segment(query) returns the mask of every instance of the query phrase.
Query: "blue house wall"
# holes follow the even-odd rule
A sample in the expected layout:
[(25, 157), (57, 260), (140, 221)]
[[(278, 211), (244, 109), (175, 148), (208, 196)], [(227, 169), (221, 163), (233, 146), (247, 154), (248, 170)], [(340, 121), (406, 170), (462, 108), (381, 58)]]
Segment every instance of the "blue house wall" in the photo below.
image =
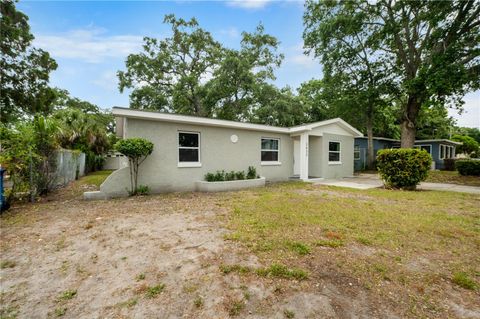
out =
[[(441, 150), (442, 144), (444, 149), (444, 157), (448, 157), (446, 147), (450, 148), (449, 154), (451, 159), (455, 157), (455, 148), (458, 143), (447, 140), (417, 140), (414, 147), (417, 147), (425, 149), (430, 153), (435, 164), (435, 169), (445, 169), (444, 160), (441, 156)], [(354, 171), (366, 170), (367, 161), (367, 146), (368, 142), (366, 137), (355, 138), (354, 146), (355, 150)], [(374, 155), (377, 156), (377, 152), (382, 149), (398, 148), (400, 141), (380, 138), (374, 138)]]

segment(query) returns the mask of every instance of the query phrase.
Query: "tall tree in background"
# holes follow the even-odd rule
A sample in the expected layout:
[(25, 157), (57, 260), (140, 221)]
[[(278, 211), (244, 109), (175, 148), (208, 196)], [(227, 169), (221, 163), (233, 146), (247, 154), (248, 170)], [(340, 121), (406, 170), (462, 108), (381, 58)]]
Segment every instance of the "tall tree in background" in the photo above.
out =
[(329, 96), (330, 104), (336, 104), (344, 113), (353, 114), (363, 122), (361, 126), (366, 128), (368, 141), (367, 154), (367, 166), (373, 170), (374, 160), (373, 136), (375, 117), (386, 105), (385, 99), (389, 89), (389, 83), (392, 79), (386, 76), (389, 62), (385, 57), (375, 54), (377, 42), (371, 35), (369, 24), (373, 23), (375, 18), (371, 15), (354, 15), (357, 7), (357, 2), (345, 2), (340, 4), (335, 2), (321, 2), (307, 1), (304, 17), (305, 30), (303, 35), (306, 52), (320, 58), (324, 69), (324, 75), (323, 84), (326, 89), (331, 88)]
[(7, 0), (1, 0), (0, 5), (0, 48), (1, 52), (0, 61), (0, 119), (2, 123), (8, 123), (16, 120), (25, 115), (33, 115), (39, 113), (48, 113), (51, 109), (51, 104), (55, 97), (54, 92), (48, 87), (49, 73), (57, 68), (57, 64), (47, 52), (32, 47), (31, 43), (35, 36), (31, 34), (27, 15), (16, 10), (14, 2)]
[(188, 21), (178, 18), (173, 15), (167, 15), (163, 21), (171, 25), (172, 36), (162, 40), (146, 37), (142, 53), (129, 55), (126, 61), (127, 71), (118, 71), (119, 85), (121, 93), (126, 88), (134, 88), (131, 98), (131, 107), (142, 109), (153, 109), (178, 113), (207, 116), (203, 101), (205, 94), (204, 83), (212, 75), (213, 69), (218, 63), (221, 52), (221, 45), (214, 40), (210, 33), (199, 27), (198, 23), (194, 18)]
[[(374, 3), (366, 1), (333, 1), (318, 3), (307, 0), (305, 18), (305, 41), (308, 46), (326, 48), (331, 38), (329, 32), (341, 35), (337, 40), (355, 52), (360, 48), (355, 45), (356, 40), (352, 35), (352, 31), (360, 30), (366, 41), (363, 42), (371, 58), (382, 57), (384, 70), (375, 75), (385, 78), (396, 76), (392, 83), (396, 83), (397, 100), (401, 102), (401, 147), (413, 147), (418, 117), (422, 109), (434, 103), (454, 103), (458, 105), (466, 92), (480, 87), (480, 1), (404, 1), (380, 0)], [(341, 53), (343, 58), (348, 58), (352, 52), (345, 50)], [(341, 32), (336, 32), (336, 28), (341, 28)]]
[(260, 24), (253, 33), (242, 32), (241, 48), (239, 50), (227, 49), (223, 49), (220, 62), (207, 86), (209, 104), (211, 116), (231, 120), (250, 120), (252, 113), (252, 107), (258, 103), (258, 95), (262, 86), (267, 85), (267, 80), (275, 80), (274, 69), (280, 66), (284, 55), (276, 53), (280, 42), (274, 37), (264, 33), (264, 27)]

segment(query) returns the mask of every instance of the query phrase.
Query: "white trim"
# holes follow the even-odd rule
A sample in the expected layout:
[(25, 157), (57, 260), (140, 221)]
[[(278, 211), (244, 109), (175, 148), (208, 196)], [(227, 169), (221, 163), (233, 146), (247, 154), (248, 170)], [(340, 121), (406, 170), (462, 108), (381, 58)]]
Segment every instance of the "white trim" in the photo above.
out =
[(280, 166), (282, 163), (279, 161), (262, 161), (261, 164), (261, 166)]
[[(440, 144), (439, 145), (438, 157), (440, 160), (456, 158), (455, 157), (456, 147), (452, 145)], [(443, 146), (444, 150), (444, 155), (442, 158), (441, 154), (441, 150)], [(449, 152), (448, 152), (450, 156), (447, 156), (447, 149), (449, 149)]]
[[(275, 163), (280, 163), (281, 165), (280, 158), (280, 138), (268, 137), (261, 137), (261, 141), (260, 146), (261, 146), (260, 151), (260, 160), (261, 158), (262, 152), (277, 152), (277, 160), (275, 161), (261, 161), (261, 163), (274, 163), (274, 164), (271, 165), (280, 165)], [(277, 142), (277, 146), (278, 146), (277, 150), (268, 149), (264, 149), (262, 148), (262, 144), (263, 140), (276, 140)], [(267, 164), (261, 164), (264, 165), (269, 165)]]
[(304, 180), (308, 180), (309, 174), (309, 136), (307, 132), (305, 132), (300, 135), (300, 157), (299, 155), (300, 163), (300, 179), (306, 181)]
[(333, 162), (328, 162), (328, 165), (342, 165), (342, 162), (340, 161), (337, 161)]
[(186, 124), (199, 125), (203, 125), (219, 127), (233, 128), (260, 131), (282, 133), (299, 133), (312, 130), (313, 128), (333, 124), (337, 124), (351, 132), (352, 136), (357, 137), (363, 137), (363, 134), (352, 126), (340, 118), (336, 118), (288, 128), (265, 125), (231, 121), (207, 118), (157, 112), (129, 109), (130, 108), (113, 107), (112, 114), (118, 117), (126, 117), (142, 119), (162, 121)]
[[(201, 167), (201, 134), (200, 132), (190, 131), (178, 130), (177, 133), (177, 163), (178, 163), (177, 167)], [(190, 147), (180, 146), (180, 142), (179, 137), (181, 133), (188, 134), (196, 134), (198, 137), (198, 146), (196, 147)], [(198, 161), (194, 162), (186, 162), (180, 161), (180, 149), (194, 149), (198, 150)], [(195, 164), (198, 166), (193, 166)], [(185, 165), (182, 164), (185, 163)]]
[(202, 167), (202, 166), (201, 162), (178, 162), (177, 165), (177, 167), (182, 168), (187, 168)]
[(415, 143), (427, 143), (436, 142), (440, 143), (441, 142), (448, 143), (456, 145), (462, 145), (462, 143), (446, 139), (429, 139), (425, 140), (416, 140)]
[[(340, 165), (342, 164), (341, 160), (342, 156), (341, 157), (342, 149), (342, 145), (340, 141), (330, 140), (328, 142), (328, 154), (327, 152), (328, 160), (328, 164), (331, 165)], [(330, 161), (329, 158), (330, 157), (329, 155), (331, 152), (340, 154), (339, 155), (339, 161)], [(339, 145), (339, 151), (330, 151), (329, 143), (338, 143)]]
[[(359, 160), (361, 159), (360, 152), (360, 146), (358, 145), (354, 145), (354, 156), (354, 160)], [(355, 153), (358, 153), (358, 159), (356, 156), (355, 158)], [(358, 147), (358, 152), (355, 148), (357, 147)]]

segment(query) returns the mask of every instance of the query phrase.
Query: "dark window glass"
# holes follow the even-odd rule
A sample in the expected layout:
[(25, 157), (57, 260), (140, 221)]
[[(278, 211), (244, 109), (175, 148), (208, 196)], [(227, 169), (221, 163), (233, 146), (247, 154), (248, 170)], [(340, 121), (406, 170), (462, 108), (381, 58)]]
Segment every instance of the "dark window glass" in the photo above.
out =
[(340, 143), (338, 142), (329, 142), (329, 151), (340, 151)]
[(199, 145), (199, 135), (195, 133), (179, 133), (179, 146), (182, 147), (198, 147)]
[(424, 150), (428, 152), (429, 154), (430, 152), (430, 148), (431, 150), (430, 146), (421, 146), (421, 150)]
[(276, 139), (262, 139), (261, 142), (261, 149), (264, 150), (278, 150), (278, 142), (280, 142)]
[(339, 162), (340, 160), (340, 153), (332, 152), (330, 152), (329, 155), (329, 161), (332, 162)]
[(278, 152), (276, 151), (261, 151), (261, 161), (278, 161)]
[(182, 162), (198, 162), (199, 160), (199, 154), (198, 149), (179, 149), (179, 161)]

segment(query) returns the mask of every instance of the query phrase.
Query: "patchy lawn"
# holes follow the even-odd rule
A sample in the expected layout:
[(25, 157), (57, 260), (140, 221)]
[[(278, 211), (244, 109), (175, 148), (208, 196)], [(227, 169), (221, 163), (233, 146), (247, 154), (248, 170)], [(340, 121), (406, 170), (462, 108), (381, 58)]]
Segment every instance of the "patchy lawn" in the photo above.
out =
[(87, 174), (89, 175), (84, 176), (79, 179), (79, 185), (94, 185), (98, 187), (102, 184), (105, 179), (114, 171), (110, 170), (100, 170), (102, 171), (98, 171)]
[(426, 182), (439, 183), (457, 184), (462, 185), (475, 186), (480, 187), (480, 177), (476, 176), (463, 176), (458, 173), (458, 171), (444, 171), (437, 170), (433, 171), (430, 171)]
[(86, 179), (81, 179), (68, 188), (50, 196), (50, 201), (16, 206), (1, 218), (1, 318), (66, 317), (150, 318), (158, 316), (192, 318), (387, 318), (478, 318), (480, 314), (480, 258), (478, 254), (480, 247), (480, 197), (461, 193), (392, 191), (379, 189), (361, 191), (299, 183), (274, 184), (261, 189), (215, 194), (181, 193), (92, 202), (83, 202), (79, 191)]

